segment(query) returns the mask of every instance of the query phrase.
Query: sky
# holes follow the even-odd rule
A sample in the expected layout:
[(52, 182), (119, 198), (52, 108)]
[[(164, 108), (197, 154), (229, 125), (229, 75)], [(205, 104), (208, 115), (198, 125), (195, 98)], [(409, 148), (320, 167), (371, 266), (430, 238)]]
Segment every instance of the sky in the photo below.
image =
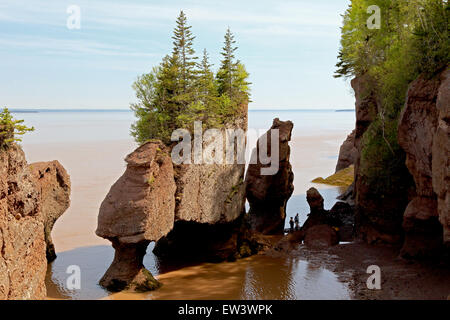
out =
[[(131, 86), (138, 76), (149, 71), (160, 62), (162, 58), (172, 50), (172, 32), (180, 10), (185, 11), (195, 37), (194, 46), (199, 56), (205, 47), (209, 53), (215, 68), (219, 67), (220, 54), (226, 29), (230, 27), (235, 36), (239, 48), (235, 55), (246, 65), (252, 84), (252, 98), (251, 109), (345, 109), (354, 107), (353, 94), (348, 81), (333, 78), (339, 47), (341, 18), (350, 0), (306, 0), (284, 1), (277, 0), (237, 1), (194, 0), (188, 1), (168, 0), (90, 0), (0, 0), (0, 105), (13, 108), (88, 109), (126, 109), (136, 100)], [(71, 15), (67, 10), (72, 4), (80, 7), (80, 29), (69, 29), (66, 24)]]

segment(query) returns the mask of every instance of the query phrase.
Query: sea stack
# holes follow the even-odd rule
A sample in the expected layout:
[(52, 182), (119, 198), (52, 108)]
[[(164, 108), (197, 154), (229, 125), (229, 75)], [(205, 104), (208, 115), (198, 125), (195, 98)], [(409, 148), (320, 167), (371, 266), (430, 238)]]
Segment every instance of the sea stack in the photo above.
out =
[(160, 285), (143, 265), (143, 258), (149, 243), (158, 240), (169, 232), (173, 227), (175, 208), (175, 195), (176, 187), (174, 179), (174, 172), (171, 159), (165, 146), (160, 142), (148, 142), (126, 157), (127, 168), (124, 174), (113, 186), (101, 206), (98, 218), (98, 227), (95, 234), (111, 241), (115, 251), (114, 260), (100, 282), (102, 286), (112, 291), (120, 291), (126, 288), (141, 291), (155, 290)]
[[(246, 196), (250, 206), (249, 216), (252, 229), (263, 234), (283, 234), (284, 230), (286, 214), (286, 205), (294, 190), (293, 180), (294, 176), (290, 162), (290, 148), (289, 144), (294, 124), (290, 121), (282, 121), (277, 118), (273, 122), (271, 129), (262, 137), (258, 140), (257, 147), (253, 150), (252, 161), (249, 165), (246, 177)], [(272, 164), (262, 164), (259, 155), (259, 151), (263, 143), (267, 143), (267, 151), (269, 158), (272, 154), (273, 147), (271, 136), (273, 130), (278, 130), (279, 136), (278, 142), (279, 168), (274, 174), (264, 175), (262, 169), (270, 167)]]

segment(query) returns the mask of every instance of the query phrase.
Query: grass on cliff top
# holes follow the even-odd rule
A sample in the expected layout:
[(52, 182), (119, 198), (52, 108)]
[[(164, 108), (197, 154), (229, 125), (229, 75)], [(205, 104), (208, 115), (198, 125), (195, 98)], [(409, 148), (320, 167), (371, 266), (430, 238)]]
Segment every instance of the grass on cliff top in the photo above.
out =
[(353, 165), (345, 169), (341, 170), (325, 179), (321, 177), (317, 178), (312, 181), (314, 183), (325, 184), (335, 186), (349, 186), (353, 183), (354, 177), (354, 167)]

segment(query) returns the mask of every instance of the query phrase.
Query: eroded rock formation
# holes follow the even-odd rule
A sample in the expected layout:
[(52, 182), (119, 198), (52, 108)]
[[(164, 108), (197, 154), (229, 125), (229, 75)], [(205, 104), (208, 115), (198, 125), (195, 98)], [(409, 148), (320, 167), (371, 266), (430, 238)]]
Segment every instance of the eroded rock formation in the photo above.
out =
[[(397, 160), (388, 164), (387, 160), (382, 158), (380, 148), (390, 148), (381, 137), (377, 115), (380, 110), (379, 102), (368, 77), (362, 76), (352, 80), (351, 84), (355, 92), (356, 102), (356, 121), (355, 144), (357, 151), (355, 165), (354, 193), (357, 230), (360, 236), (369, 243), (398, 243), (402, 241), (403, 234), (402, 223), (402, 215), (409, 201), (408, 191), (412, 184), (411, 178), (407, 170), (406, 166), (402, 165), (404, 154), (398, 153), (392, 156)], [(365, 139), (367, 130), (371, 130), (370, 139)], [(370, 149), (371, 156), (366, 155)], [(375, 141), (370, 144), (370, 140)]]
[(405, 234), (405, 239), (401, 254), (405, 257), (423, 257), (434, 255), (442, 244), (442, 228), (439, 222), (437, 207), (437, 198), (433, 188), (432, 147), (438, 124), (438, 111), (436, 102), (441, 80), (440, 76), (431, 79), (421, 76), (409, 86), (406, 103), (401, 115), (398, 130), (398, 139), (400, 145), (406, 153), (406, 164), (414, 180), (416, 197), (410, 202), (404, 214), (403, 223)]
[(354, 236), (354, 229), (355, 217), (354, 208), (344, 202), (337, 202), (331, 210), (325, 210), (323, 203), (324, 199), (316, 188), (312, 188), (307, 191), (307, 201), (310, 207), (310, 212), (307, 219), (301, 229), (306, 235), (309, 229), (317, 226), (326, 225), (335, 229), (338, 241), (352, 241)]
[(253, 229), (264, 234), (282, 234), (284, 230), (286, 214), (286, 205), (294, 190), (293, 181), (294, 177), (290, 161), (290, 149), (289, 142), (291, 138), (293, 123), (289, 121), (286, 122), (275, 119), (271, 128), (266, 134), (266, 138), (268, 154), (270, 156), (272, 151), (271, 138), (271, 133), (274, 129), (279, 130), (279, 169), (275, 174), (263, 175), (260, 169), (270, 167), (270, 164), (261, 164), (259, 157), (259, 152), (261, 137), (258, 141), (257, 148), (255, 148), (252, 155), (252, 159), (258, 158), (258, 162), (249, 165), (245, 181), (246, 183), (246, 196), (250, 206), (249, 217)]
[[(228, 259), (233, 259), (246, 255), (241, 253), (243, 247), (249, 247), (252, 241), (247, 237), (245, 216), (245, 186), (244, 182), (245, 164), (235, 162), (231, 164), (226, 163), (216, 164), (195, 164), (193, 160), (191, 164), (175, 165), (176, 201), (174, 227), (168, 235), (160, 239), (156, 244), (153, 253), (162, 259), (177, 259), (209, 261), (222, 261)], [(238, 117), (231, 123), (221, 130), (225, 145), (226, 129), (241, 130), (244, 140), (247, 129), (247, 106), (243, 106), (243, 114)], [(211, 146), (209, 141), (202, 141), (203, 150), (207, 150)]]
[[(162, 259), (174, 259), (212, 261), (219, 261), (247, 256), (255, 252), (255, 246), (246, 231), (245, 210), (245, 193), (244, 176), (245, 164), (186, 164), (174, 165), (171, 158), (172, 148), (154, 141), (143, 145), (125, 159), (128, 164), (126, 172), (115, 184), (101, 206), (96, 234), (110, 240), (116, 251), (114, 261), (99, 283), (110, 290), (120, 290), (127, 288), (138, 290), (151, 290), (157, 288), (158, 283), (144, 267), (142, 263), (148, 244), (155, 240), (154, 253)], [(246, 116), (237, 120), (230, 128), (241, 128), (245, 133), (247, 126)], [(203, 150), (209, 146), (209, 142), (202, 142)]]
[(56, 221), (70, 206), (70, 197), (71, 187), (70, 178), (65, 169), (58, 161), (53, 161), (51, 162), (44, 162), (34, 163), (30, 165), (31, 172), (39, 190), (41, 195), (41, 212), (44, 218), (44, 229), (46, 245), (46, 252), (47, 260), (50, 262), (56, 259), (55, 248), (51, 236), (51, 232)]
[(340, 150), (338, 160), (336, 167), (336, 172), (337, 172), (355, 164), (356, 159), (357, 155), (357, 150), (355, 144), (356, 129), (352, 131), (352, 132), (343, 143), (340, 148)]
[[(56, 162), (44, 163), (28, 166), (25, 158), (25, 154), (19, 146), (12, 144), (9, 148), (0, 151), (0, 290), (0, 299), (42, 299), (46, 297), (45, 278), (47, 267), (46, 251), (54, 254), (54, 247), (51, 241), (50, 233), (55, 221), (67, 208), (69, 203), (70, 185), (69, 178), (60, 164)], [(42, 174), (36, 177), (37, 168), (46, 168)], [(46, 240), (49, 247), (47, 251)], [(61, 173), (58, 177), (57, 171)]]
[(441, 84), (438, 92), (436, 104), (438, 115), (438, 123), (436, 133), (433, 140), (432, 157), (432, 172), (433, 188), (438, 200), (438, 207), (439, 219), (443, 227), (443, 239), (446, 246), (450, 248), (450, 70), (449, 68), (441, 74)]
[(115, 250), (115, 256), (111, 265), (99, 283), (112, 291), (118, 291), (128, 288), (143, 291), (155, 289), (160, 285), (143, 265), (143, 260), (148, 244), (152, 241), (156, 241), (167, 234), (173, 227), (175, 212), (175, 194), (176, 188), (172, 161), (167, 149), (161, 142), (148, 142), (126, 157), (127, 168), (122, 177), (114, 184), (101, 206), (98, 218), (98, 227), (95, 234), (111, 241)]
[(328, 247), (333, 246), (339, 243), (338, 236), (336, 230), (332, 227), (328, 225), (325, 224), (321, 225), (316, 225), (306, 230), (304, 243), (309, 247), (316, 248), (324, 248)]

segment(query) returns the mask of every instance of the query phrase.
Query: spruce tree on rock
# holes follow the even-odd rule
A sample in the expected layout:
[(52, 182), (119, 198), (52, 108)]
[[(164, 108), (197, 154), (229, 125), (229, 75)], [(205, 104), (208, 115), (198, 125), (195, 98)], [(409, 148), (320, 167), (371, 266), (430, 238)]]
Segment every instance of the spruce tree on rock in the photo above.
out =
[(227, 94), (229, 98), (233, 98), (233, 77), (236, 72), (237, 68), (237, 62), (235, 62), (234, 52), (239, 48), (235, 47), (235, 42), (234, 36), (228, 27), (225, 37), (224, 46), (222, 50), (221, 54), (223, 58), (220, 69), (217, 74), (218, 90), (220, 95)]
[(187, 18), (182, 10), (176, 22), (176, 27), (172, 38), (174, 47), (173, 50), (173, 55), (179, 57), (180, 73), (179, 81), (182, 90), (181, 95), (187, 95), (185, 100), (189, 100), (189, 95), (191, 92), (192, 86), (195, 80), (196, 72), (195, 68), (196, 64), (195, 60), (198, 59), (195, 55), (195, 51), (193, 47), (193, 41), (195, 38), (190, 29), (192, 27), (187, 25)]

